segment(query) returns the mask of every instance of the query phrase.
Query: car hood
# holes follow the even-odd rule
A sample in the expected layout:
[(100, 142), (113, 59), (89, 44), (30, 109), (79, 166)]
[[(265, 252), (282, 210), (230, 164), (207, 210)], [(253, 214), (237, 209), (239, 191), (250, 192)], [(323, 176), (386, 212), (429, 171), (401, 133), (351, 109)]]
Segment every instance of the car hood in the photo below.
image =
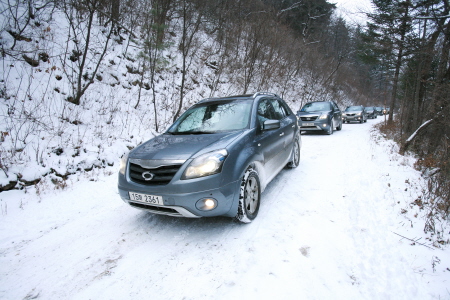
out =
[(130, 153), (130, 158), (150, 160), (186, 160), (198, 153), (199, 155), (213, 150), (226, 148), (230, 143), (243, 133), (241, 130), (237, 132), (227, 133), (181, 135), (162, 134), (146, 142), (139, 146)]

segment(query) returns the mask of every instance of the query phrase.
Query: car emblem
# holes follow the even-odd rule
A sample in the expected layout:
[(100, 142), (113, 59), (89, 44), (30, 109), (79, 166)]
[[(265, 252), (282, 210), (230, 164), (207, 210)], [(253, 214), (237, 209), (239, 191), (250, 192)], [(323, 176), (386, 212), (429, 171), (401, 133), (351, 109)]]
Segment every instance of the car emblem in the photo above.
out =
[(154, 174), (149, 172), (150, 171), (147, 171), (142, 173), (142, 177), (143, 177), (145, 181), (149, 181), (153, 179), (154, 178)]

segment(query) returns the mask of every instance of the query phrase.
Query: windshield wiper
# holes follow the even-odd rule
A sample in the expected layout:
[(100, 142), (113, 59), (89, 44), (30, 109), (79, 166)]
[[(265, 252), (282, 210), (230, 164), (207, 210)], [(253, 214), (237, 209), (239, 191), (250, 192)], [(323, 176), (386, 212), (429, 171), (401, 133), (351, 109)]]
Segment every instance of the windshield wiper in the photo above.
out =
[(216, 132), (206, 131), (190, 131), (192, 132), (187, 132), (187, 134), (212, 134)]
[(199, 131), (186, 131), (184, 132), (167, 132), (168, 134), (175, 135), (190, 135), (207, 134), (212, 134), (216, 132)]

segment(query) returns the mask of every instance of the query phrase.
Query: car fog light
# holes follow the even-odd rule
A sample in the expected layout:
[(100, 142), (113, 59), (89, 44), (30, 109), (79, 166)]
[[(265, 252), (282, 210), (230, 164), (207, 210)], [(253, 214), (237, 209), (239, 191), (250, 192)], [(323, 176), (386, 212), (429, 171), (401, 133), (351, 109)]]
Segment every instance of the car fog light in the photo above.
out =
[(328, 124), (323, 124), (323, 127), (326, 127), (327, 125)]
[(217, 200), (216, 200), (213, 198), (206, 198), (199, 200), (196, 204), (196, 208), (200, 210), (207, 211), (211, 210), (217, 207)]

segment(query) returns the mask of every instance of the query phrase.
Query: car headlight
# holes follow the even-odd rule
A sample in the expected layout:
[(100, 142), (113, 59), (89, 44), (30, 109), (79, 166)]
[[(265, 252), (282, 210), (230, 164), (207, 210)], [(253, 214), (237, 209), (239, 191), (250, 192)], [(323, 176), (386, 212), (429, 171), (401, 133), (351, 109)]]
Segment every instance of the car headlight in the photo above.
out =
[(358, 116), (361, 116), (361, 112), (359, 112), (355, 114)]
[(125, 175), (125, 172), (128, 158), (129, 154), (129, 152), (127, 152), (127, 153), (123, 155), (120, 161), (120, 165), (119, 172), (120, 173), (124, 175)]
[(202, 177), (211, 175), (216, 174), (221, 172), (223, 164), (228, 153), (225, 149), (221, 149), (204, 154), (196, 158), (191, 162), (182, 175), (181, 179), (190, 179)]
[(327, 119), (327, 114), (323, 114), (318, 118), (321, 119)]

